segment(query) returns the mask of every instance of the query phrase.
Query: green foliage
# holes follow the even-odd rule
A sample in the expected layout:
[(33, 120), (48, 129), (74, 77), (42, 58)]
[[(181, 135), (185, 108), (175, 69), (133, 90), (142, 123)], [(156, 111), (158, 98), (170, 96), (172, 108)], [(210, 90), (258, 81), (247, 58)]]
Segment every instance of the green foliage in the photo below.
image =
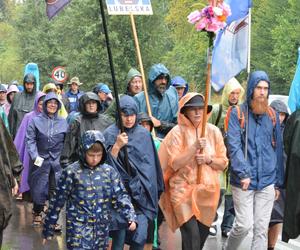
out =
[[(91, 89), (97, 82), (105, 82), (111, 85), (111, 76), (101, 18), (98, 0), (73, 1), (61, 12), (49, 22), (45, 14), (45, 1), (35, 0), (27, 0), (17, 4), (15, 0), (1, 0), (0, 5), (0, 80), (8, 82), (13, 79), (21, 80), (25, 64), (29, 62), (34, 62), (38, 64), (41, 72), (41, 80), (42, 84), (46, 83), (51, 74), (52, 69), (58, 65), (65, 66), (70, 77), (78, 76), (82, 82), (85, 90)], [(205, 33), (196, 32), (193, 26), (187, 22), (187, 14), (196, 9), (200, 9), (207, 4), (207, 0), (178, 0), (174, 1), (160, 0), (151, 0), (154, 14), (150, 16), (136, 16), (135, 20), (146, 77), (151, 64), (162, 62), (169, 68), (172, 76), (181, 75), (190, 83), (192, 90), (203, 92), (206, 75), (206, 55), (208, 39)], [(278, 94), (287, 94), (295, 71), (299, 41), (300, 22), (297, 17), (300, 10), (299, 0), (290, 0), (286, 1), (276, 0), (253, 0), (252, 25), (251, 70), (265, 70), (270, 76), (272, 83), (272, 92)], [(130, 67), (139, 68), (129, 16), (106, 16), (117, 81), (122, 92), (125, 88), (124, 80)], [(245, 81), (247, 74), (243, 72), (237, 77), (241, 81)]]

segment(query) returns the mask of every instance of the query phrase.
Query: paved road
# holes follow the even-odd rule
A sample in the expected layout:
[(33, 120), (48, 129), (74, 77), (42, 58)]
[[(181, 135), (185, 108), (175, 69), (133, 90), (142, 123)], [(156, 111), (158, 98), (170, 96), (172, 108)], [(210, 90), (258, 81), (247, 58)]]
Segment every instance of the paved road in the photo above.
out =
[[(5, 231), (4, 235), (3, 250), (37, 250), (41, 249), (52, 250), (66, 250), (64, 240), (65, 242), (64, 234), (58, 235), (50, 243), (45, 246), (42, 245), (41, 228), (32, 227), (32, 205), (26, 202), (16, 202), (13, 212), (14, 214), (7, 229)], [(179, 231), (172, 233), (168, 228), (166, 224), (163, 224), (160, 231), (162, 240), (161, 247), (162, 250), (181, 250), (181, 239)], [(225, 239), (221, 237), (220, 230), (218, 230), (218, 235), (215, 237), (209, 237), (204, 248), (206, 250), (217, 250), (221, 248)], [(279, 239), (275, 249), (278, 250), (300, 250), (300, 238), (294, 240), (290, 240), (289, 244), (282, 243)], [(245, 241), (245, 242), (241, 250), (249, 250), (251, 238), (249, 236)], [(219, 210), (222, 211), (222, 206)], [(62, 222), (64, 219), (62, 216)]]

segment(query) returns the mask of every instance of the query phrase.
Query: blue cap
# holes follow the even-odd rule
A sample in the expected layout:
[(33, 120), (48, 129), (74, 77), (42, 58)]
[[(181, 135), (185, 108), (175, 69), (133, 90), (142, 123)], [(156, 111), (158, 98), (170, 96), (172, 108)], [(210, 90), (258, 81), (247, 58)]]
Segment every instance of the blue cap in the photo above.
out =
[(178, 76), (174, 77), (171, 81), (171, 85), (175, 87), (186, 87), (186, 83), (187, 84), (185, 80), (180, 76)]
[(103, 93), (107, 94), (111, 93), (111, 91), (107, 85), (105, 84), (101, 84), (103, 85), (99, 88), (99, 92), (103, 92)]

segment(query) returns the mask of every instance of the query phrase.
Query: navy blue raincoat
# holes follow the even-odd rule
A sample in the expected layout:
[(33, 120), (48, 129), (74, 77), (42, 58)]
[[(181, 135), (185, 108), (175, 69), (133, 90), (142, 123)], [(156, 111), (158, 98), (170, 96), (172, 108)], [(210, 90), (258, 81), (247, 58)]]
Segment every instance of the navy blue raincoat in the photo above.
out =
[[(54, 230), (54, 226), (57, 222), (59, 213), (66, 201), (66, 231), (67, 249), (81, 250), (85, 249), (94, 250), (106, 250), (108, 246), (108, 239), (109, 227), (112, 217), (111, 213), (114, 209), (125, 218), (127, 226), (129, 221), (136, 221), (134, 209), (129, 197), (121, 181), (119, 174), (110, 166), (104, 163), (107, 155), (104, 144), (104, 138), (101, 132), (91, 130), (84, 133), (81, 141), (80, 154), (80, 160), (72, 164), (64, 169), (56, 190), (55, 196), (50, 200), (48, 213), (45, 222), (43, 233), (44, 237), (53, 236)], [(94, 168), (89, 167), (85, 160), (85, 154), (96, 141), (103, 146), (104, 152), (101, 162)]]
[[(283, 146), (279, 118), (277, 113), (276, 124), (274, 127), (271, 119), (268, 114), (258, 115), (252, 113), (250, 106), (254, 90), (257, 85), (260, 81), (265, 81), (269, 83), (269, 93), (270, 91), (270, 82), (266, 73), (262, 71), (256, 71), (251, 74), (247, 88), (247, 100), (240, 106), (245, 115), (245, 127), (243, 130), (240, 125), (236, 109), (232, 110), (229, 122), (228, 131), (228, 142), (231, 165), (231, 184), (240, 188), (240, 179), (251, 178), (249, 190), (260, 190), (272, 184), (278, 187), (282, 186), (284, 173), (283, 160)], [(245, 129), (248, 129), (248, 136), (247, 140), (248, 144), (247, 153), (247, 161), (244, 155), (246, 135)], [(274, 138), (275, 140), (275, 146), (271, 143)], [(248, 111), (248, 119), (247, 116), (247, 109)]]
[[(149, 100), (153, 116), (161, 121), (161, 126), (156, 129), (158, 138), (164, 138), (167, 133), (175, 126), (177, 122), (178, 100), (178, 95), (176, 90), (171, 84), (170, 75), (168, 69), (162, 64), (156, 64), (151, 67), (149, 72), (148, 79), (148, 88)], [(157, 91), (155, 87), (155, 79), (162, 74), (166, 75), (168, 80), (166, 93), (162, 94)], [(144, 91), (134, 96), (138, 106), (138, 112), (142, 112), (147, 113), (147, 108), (146, 104)]]
[[(164, 188), (163, 183), (163, 178), (160, 164), (153, 140), (151, 134), (143, 127), (136, 122), (133, 128), (125, 129), (128, 137), (127, 151), (131, 169), (131, 176), (128, 175), (125, 169), (124, 162), (124, 157), (123, 150), (120, 151), (117, 159), (108, 154), (108, 160), (119, 172), (124, 183), (131, 197), (132, 201), (135, 206), (138, 217), (138, 229), (132, 240), (139, 244), (144, 244), (147, 236), (147, 220), (153, 220), (156, 218), (158, 210), (158, 200)], [(127, 95), (121, 96), (120, 103), (121, 111), (127, 114), (137, 114), (137, 107), (133, 98)], [(117, 125), (113, 124), (104, 131), (104, 135), (106, 140), (106, 144), (109, 150), (112, 148), (115, 143), (120, 131)], [(112, 228), (114, 230), (125, 228), (124, 220), (120, 216), (116, 215)]]
[[(26, 142), (26, 147), (31, 159), (30, 166), (30, 171), (28, 181), (34, 203), (43, 206), (48, 197), (49, 183), (49, 175), (51, 170), (55, 173), (56, 184), (61, 174), (61, 169), (59, 161), (63, 146), (65, 135), (67, 131), (68, 125), (65, 119), (58, 116), (57, 113), (52, 117), (48, 116), (46, 105), (47, 102), (53, 99), (58, 100), (58, 111), (60, 107), (60, 101), (54, 93), (50, 93), (46, 95), (43, 104), (43, 112), (37, 116), (33, 118), (27, 129), (25, 140)], [(41, 167), (35, 166), (34, 162), (38, 156), (44, 159), (43, 163)]]

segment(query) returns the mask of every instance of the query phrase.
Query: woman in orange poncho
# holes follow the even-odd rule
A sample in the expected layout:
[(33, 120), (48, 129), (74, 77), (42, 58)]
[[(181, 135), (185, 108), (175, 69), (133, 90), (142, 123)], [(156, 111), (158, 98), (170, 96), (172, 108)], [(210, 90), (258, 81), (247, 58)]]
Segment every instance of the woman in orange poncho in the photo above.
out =
[[(196, 93), (188, 93), (179, 101), (178, 125), (171, 130), (162, 142), (159, 152), (159, 156), (164, 176), (165, 186), (165, 192), (161, 195), (160, 205), (166, 219), (167, 224), (174, 231), (179, 227), (182, 235), (182, 250), (197, 250), (202, 249), (209, 232), (209, 228), (215, 217), (220, 191), (219, 176), (220, 172), (227, 166), (226, 149), (223, 142), (223, 138), (221, 133), (217, 127), (211, 124), (207, 123), (206, 127), (205, 138), (200, 138), (204, 105), (204, 97)], [(197, 183), (197, 175), (199, 167), (201, 171), (200, 183)], [(207, 112), (211, 111), (210, 105)], [(203, 153), (199, 153), (202, 148)]]

